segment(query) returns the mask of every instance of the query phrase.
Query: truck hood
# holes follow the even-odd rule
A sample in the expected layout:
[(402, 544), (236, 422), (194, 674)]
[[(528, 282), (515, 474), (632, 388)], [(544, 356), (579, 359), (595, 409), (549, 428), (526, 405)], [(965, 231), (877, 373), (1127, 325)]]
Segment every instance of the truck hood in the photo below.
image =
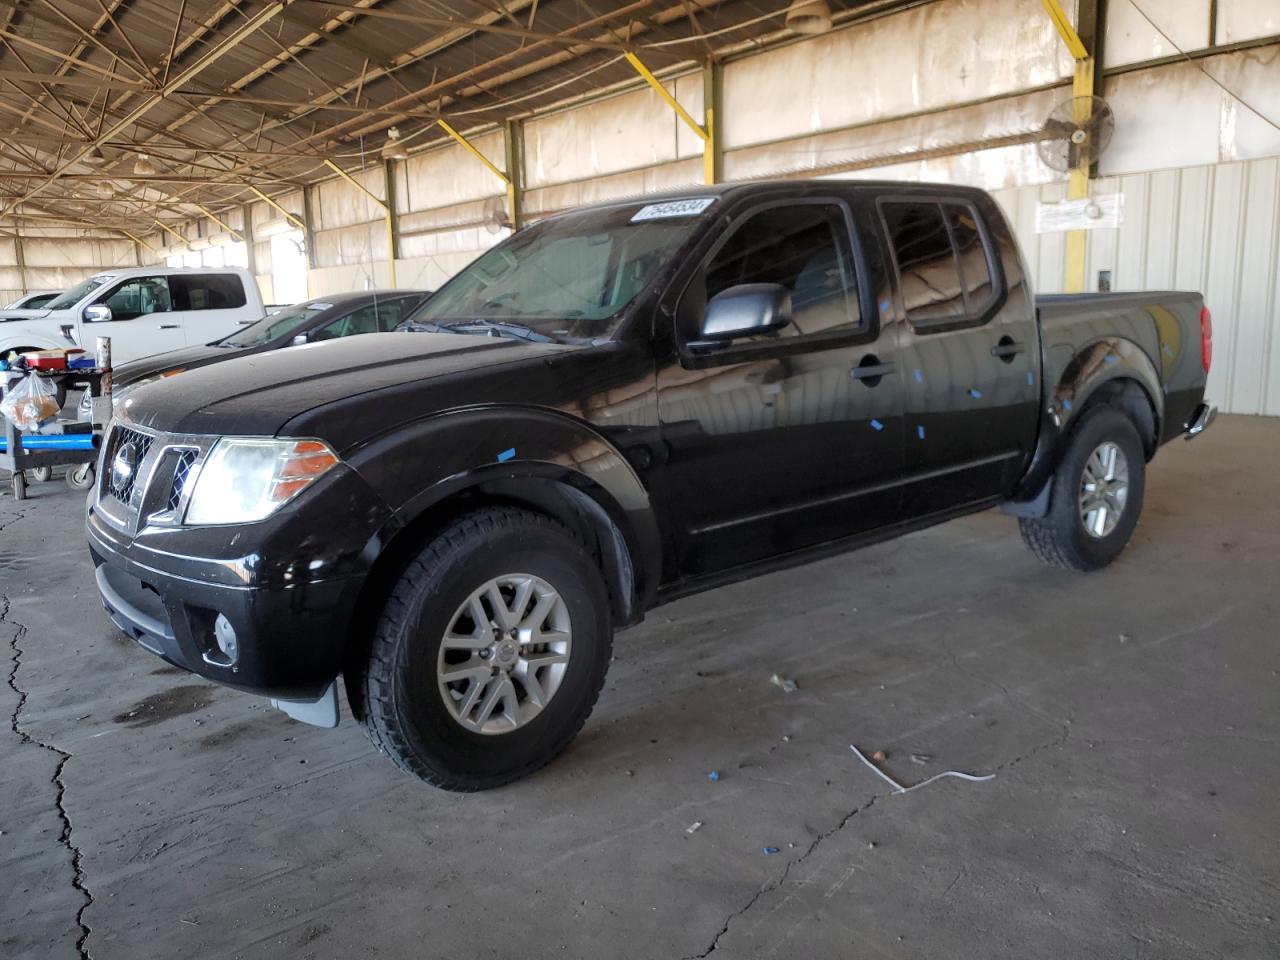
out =
[(191, 370), (212, 363), (235, 358), (242, 355), (241, 351), (207, 345), (200, 345), (177, 349), (131, 361), (115, 368), (113, 372), (113, 384), (116, 388), (129, 386), (141, 380), (160, 375)]
[(0, 323), (12, 321), (29, 320), (38, 320), (47, 317), (52, 311), (42, 308), (37, 309), (18, 309), (0, 310)]
[[(534, 343), (507, 338), (441, 333), (390, 333), (365, 335), (230, 359), (142, 386), (130, 393), (117, 413), (137, 425), (165, 432), (216, 435), (275, 435), (290, 420), (316, 408), (367, 395), (370, 407), (381, 403), (374, 394), (407, 385), (424, 386), (444, 378), (581, 348), (549, 343)], [(387, 404), (384, 419), (390, 424), (402, 410), (399, 404)], [(425, 416), (435, 411), (414, 403), (413, 416)]]

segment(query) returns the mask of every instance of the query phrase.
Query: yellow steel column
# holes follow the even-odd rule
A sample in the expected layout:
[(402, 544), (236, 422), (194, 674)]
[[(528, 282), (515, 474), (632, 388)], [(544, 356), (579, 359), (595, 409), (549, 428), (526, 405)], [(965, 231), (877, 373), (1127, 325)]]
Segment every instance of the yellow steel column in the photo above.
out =
[[(1076, 229), (1067, 232), (1065, 247), (1064, 285), (1067, 292), (1084, 292), (1086, 288), (1086, 230)], [(1078, 124), (1088, 121), (1092, 112), (1092, 96), (1095, 64), (1092, 56), (1076, 61), (1073, 83), (1073, 93), (1075, 106), (1073, 120)], [(1069, 173), (1067, 196), (1072, 200), (1088, 198), (1089, 193), (1090, 165), (1085, 162), (1076, 165)]]
[[(1083, 0), (1079, 7), (1080, 28), (1090, 40), (1088, 45), (1073, 25), (1059, 0), (1041, 0), (1060, 37), (1075, 61), (1073, 78), (1074, 120), (1077, 124), (1088, 121), (1092, 112), (1092, 97), (1095, 92), (1095, 57), (1089, 46), (1096, 46), (1096, 32), (1098, 28), (1098, 0)], [(1068, 230), (1065, 243), (1064, 285), (1067, 292), (1083, 292), (1086, 288), (1086, 230)], [(1080, 163), (1068, 173), (1068, 199), (1083, 199), (1089, 197), (1090, 164)]]
[(721, 134), (719, 126), (720, 109), (721, 71), (719, 64), (708, 60), (703, 69), (704, 114), (707, 137), (704, 143), (703, 165), (704, 171), (704, 183), (711, 184), (720, 182), (723, 177), (722, 161), (723, 153)]

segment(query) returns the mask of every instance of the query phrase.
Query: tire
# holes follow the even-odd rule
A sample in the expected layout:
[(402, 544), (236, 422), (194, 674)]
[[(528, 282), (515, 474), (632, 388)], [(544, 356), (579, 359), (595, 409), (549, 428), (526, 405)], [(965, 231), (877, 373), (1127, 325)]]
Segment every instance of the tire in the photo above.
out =
[(96, 469), (94, 463), (90, 463), (75, 465), (68, 469), (64, 478), (67, 485), (74, 490), (89, 490), (94, 483)]
[(52, 477), (52, 467), (46, 465), (27, 469), (31, 480), (38, 483), (48, 482)]
[[(1047, 564), (1084, 572), (1100, 569), (1113, 561), (1125, 549), (1141, 514), (1145, 482), (1145, 450), (1136, 427), (1124, 413), (1109, 407), (1098, 407), (1086, 413), (1070, 435), (1069, 444), (1053, 477), (1048, 512), (1042, 518), (1020, 518), (1019, 527), (1024, 541), (1034, 555)], [(1127, 480), (1117, 516), (1115, 511), (1120, 466), (1127, 470)], [(1105, 468), (1111, 447), (1118, 450), (1112, 480), (1105, 481)], [(1092, 476), (1101, 474), (1105, 484), (1087, 490), (1085, 484)], [(1086, 518), (1084, 497), (1090, 504), (1105, 503), (1105, 510), (1093, 511)], [(1112, 495), (1100, 501), (1092, 491), (1100, 487)], [(1096, 451), (1102, 459), (1090, 463)]]
[[(509, 507), (494, 507), (465, 515), (446, 528), (407, 566), (383, 608), (358, 682), (366, 729), (373, 743), (403, 770), (434, 786), (462, 793), (490, 789), (526, 776), (555, 758), (581, 729), (596, 702), (611, 657), (612, 621), (605, 582), (587, 550), (568, 529), (543, 515)], [(540, 616), (538, 636), (562, 637), (566, 628), (571, 642), (529, 647), (501, 632), (501, 620), (521, 611), (522, 576), (530, 583), (522, 629)], [(496, 584), (502, 593), (504, 614), (497, 614), (490, 592), (483, 592), (478, 616), (469, 615), (478, 593)], [(441, 685), (441, 670), (479, 674), (446, 690)], [(495, 684), (513, 695), (498, 700), (487, 720), (482, 716)], [(520, 676), (521, 662), (533, 671), (542, 707)], [(568, 657), (563, 666), (527, 666), (552, 655)], [(511, 664), (512, 648), (530, 658)], [(487, 653), (477, 646), (496, 636)], [(455, 641), (442, 651), (446, 632)], [(551, 613), (536, 613), (546, 602)], [(506, 668), (491, 666), (505, 658)]]

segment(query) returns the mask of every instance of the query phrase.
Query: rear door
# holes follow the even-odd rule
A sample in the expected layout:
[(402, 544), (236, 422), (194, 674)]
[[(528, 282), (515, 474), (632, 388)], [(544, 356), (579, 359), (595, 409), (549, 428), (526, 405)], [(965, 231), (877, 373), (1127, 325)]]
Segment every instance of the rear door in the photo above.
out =
[[(902, 449), (901, 390), (892, 331), (882, 339), (862, 250), (847, 201), (837, 196), (800, 198), (758, 204), (739, 215), (696, 270), (675, 306), (676, 358), (658, 371), (659, 407), (666, 457), (664, 493), (683, 576), (701, 576), (889, 524), (898, 518)], [(722, 349), (699, 353), (693, 347), (708, 300), (729, 287), (752, 283), (779, 283), (792, 293), (793, 322), (779, 333), (736, 341)]]
[(175, 311), (179, 313), (187, 345), (203, 345), (234, 332), (247, 320), (251, 322), (259, 318), (246, 316), (245, 310), (247, 298), (241, 277), (234, 273), (196, 273), (192, 274), (174, 274), (169, 277)]
[(82, 329), (87, 336), (81, 339), (81, 344), (91, 348), (97, 336), (111, 337), (113, 363), (117, 366), (130, 360), (180, 348), (186, 345), (180, 316), (174, 311), (168, 277), (159, 275), (129, 278), (114, 284), (91, 302), (97, 305), (105, 305), (111, 310), (112, 320), (87, 323), (82, 320)]
[(896, 304), (900, 318), (906, 436), (903, 514), (910, 519), (955, 509), (1007, 493), (1017, 479), (1034, 438), (1037, 407), (1037, 355), (1034, 322), (1015, 250), (1009, 247), (1002, 220), (991, 222), (973, 196), (924, 195), (880, 198), (878, 208), (896, 269)]

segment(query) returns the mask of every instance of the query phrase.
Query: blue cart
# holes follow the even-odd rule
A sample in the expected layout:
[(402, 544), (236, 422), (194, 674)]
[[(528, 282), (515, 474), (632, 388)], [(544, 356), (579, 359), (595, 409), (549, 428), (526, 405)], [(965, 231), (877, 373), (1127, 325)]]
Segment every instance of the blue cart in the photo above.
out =
[[(85, 490), (93, 485), (95, 468), (101, 436), (101, 426), (90, 423), (63, 423), (64, 433), (50, 436), (22, 434), (8, 419), (0, 418), (0, 470), (10, 470), (13, 495), (16, 500), (26, 499), (27, 470), (35, 480), (51, 479), (53, 466), (69, 466), (65, 480), (72, 489)], [(40, 371), (34, 374), (55, 381), (63, 388), (86, 388), (94, 398), (100, 396), (103, 371), (94, 369), (78, 369), (62, 371)], [(0, 395), (13, 387), (29, 373), (3, 370), (0, 374)]]

